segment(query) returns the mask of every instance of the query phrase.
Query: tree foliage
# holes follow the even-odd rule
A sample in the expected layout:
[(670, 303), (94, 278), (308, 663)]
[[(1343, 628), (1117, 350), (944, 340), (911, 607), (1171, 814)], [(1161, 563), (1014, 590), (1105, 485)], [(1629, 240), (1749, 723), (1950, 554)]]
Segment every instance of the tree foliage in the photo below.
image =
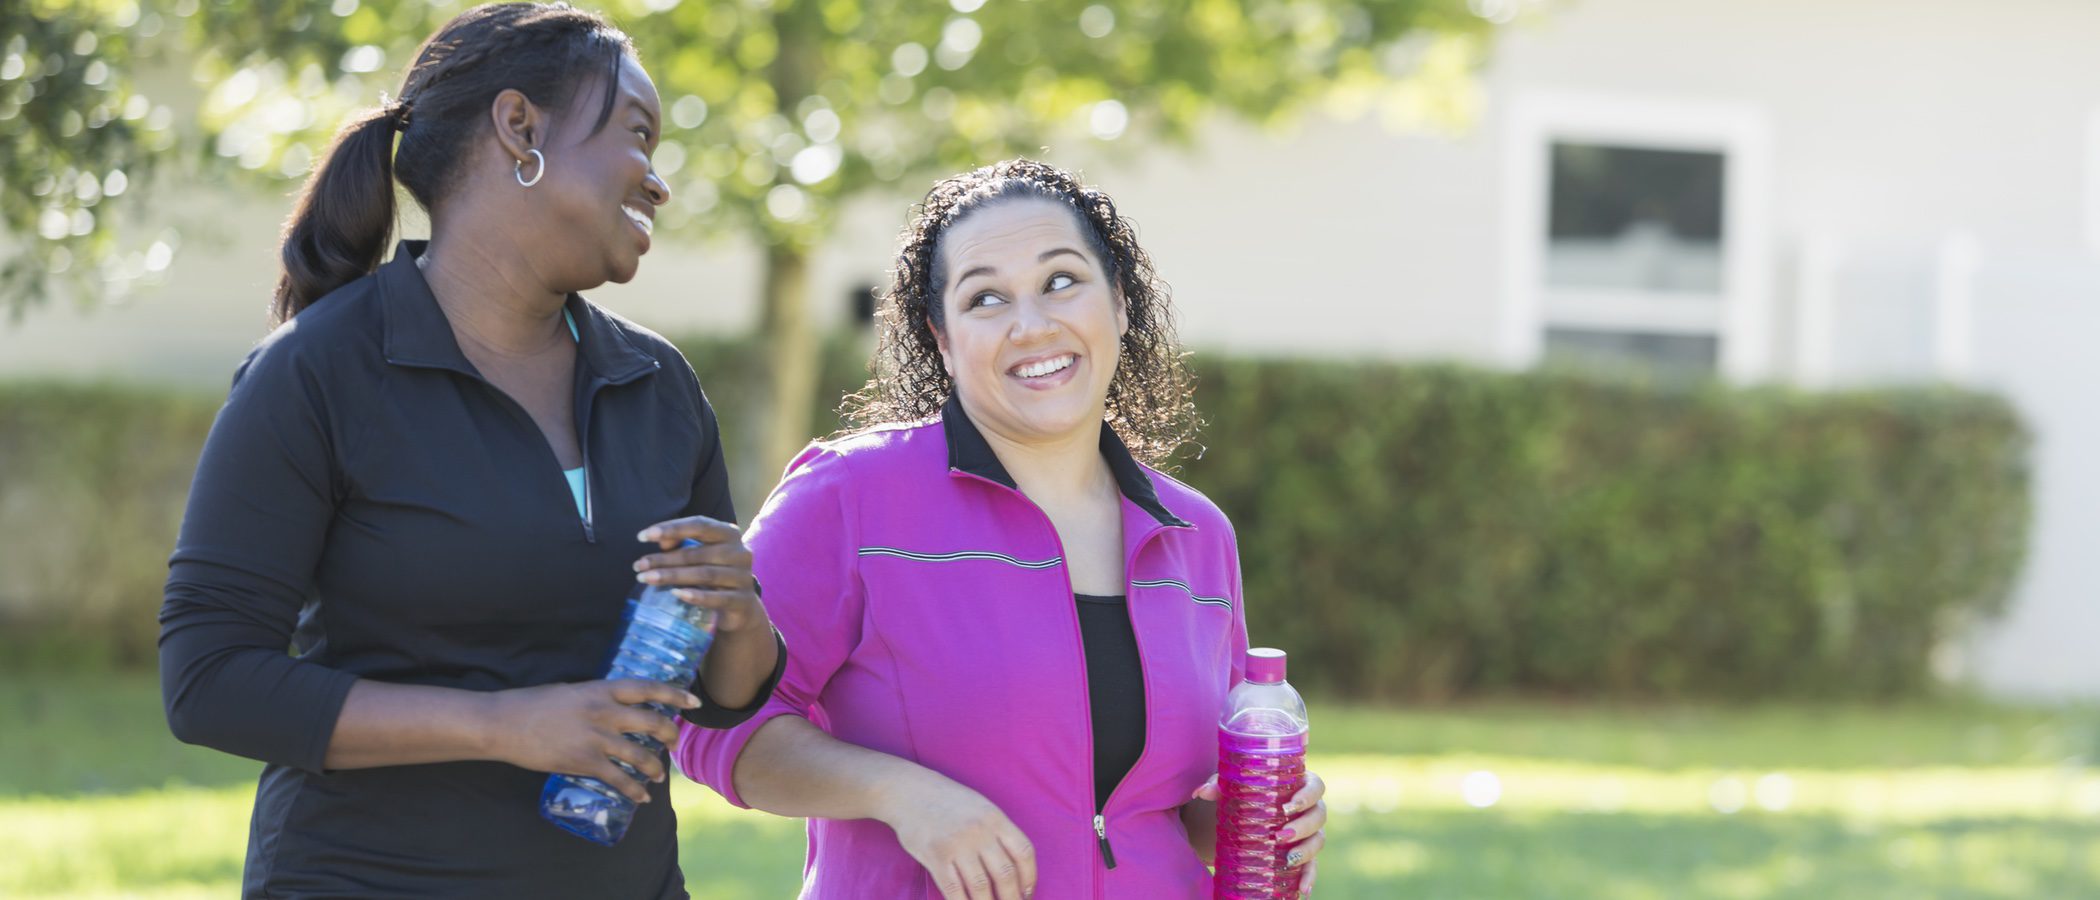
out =
[[(1213, 113), (1273, 121), (1338, 90), (1453, 83), (1465, 74), (1469, 43), (1485, 24), (1456, 0), (1267, 0), (954, 0), (946, 4), (921, 0), (622, 0), (603, 9), (634, 36), (674, 123), (659, 166), (682, 199), (664, 217), (673, 230), (754, 233), (764, 244), (805, 250), (826, 236), (841, 203), (857, 194), (1060, 143), (1185, 137)], [(110, 266), (143, 259), (112, 254), (110, 203), (161, 164), (221, 165), (275, 179), (297, 179), (344, 114), (389, 90), (421, 38), (464, 5), (437, 0), (341, 0), (295, 3), (254, 0), (29, 0), (0, 6), (0, 145), (6, 148), (0, 196), (9, 297), (19, 302), (42, 296), (46, 274), (111, 274)], [(170, 99), (198, 110), (178, 127)]]
[(140, 56), (139, 45), (153, 39), (164, 25), (159, 16), (147, 21), (139, 7), (30, 1), (0, 4), (0, 296), (15, 314), (59, 284), (79, 285), (81, 296), (96, 299), (166, 267), (173, 248), (163, 244), (149, 252), (117, 245), (109, 212), (137, 195), (158, 155), (174, 147), (173, 114), (140, 92), (131, 62)]

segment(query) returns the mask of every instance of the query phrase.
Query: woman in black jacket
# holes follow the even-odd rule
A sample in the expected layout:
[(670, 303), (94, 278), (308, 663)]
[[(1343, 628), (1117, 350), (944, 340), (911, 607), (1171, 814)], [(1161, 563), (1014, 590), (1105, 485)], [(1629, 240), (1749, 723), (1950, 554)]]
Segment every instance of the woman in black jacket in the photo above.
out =
[[(784, 653), (759, 601), (735, 521), (714, 416), (689, 365), (669, 343), (574, 293), (633, 276), (667, 191), (649, 162), (662, 124), (659, 98), (625, 36), (599, 17), (561, 5), (499, 4), (463, 12), (424, 43), (395, 102), (349, 123), (312, 176), (284, 232), (275, 331), (243, 363), (200, 459), (162, 606), (161, 666), (168, 719), (178, 738), (263, 761), (244, 878), (246, 896), (685, 896), (661, 758), (622, 738), (629, 731), (672, 741), (676, 724), (633, 704), (666, 703), (696, 723), (720, 728), (748, 718), (778, 679)], [(692, 687), (600, 680), (636, 579), (678, 585), (681, 599), (720, 611), (716, 643)], [(535, 807), (547, 772), (595, 776), (642, 803), (624, 840), (608, 850), (540, 820)], [(404, 242), (384, 265), (397, 180), (430, 215), (432, 240)], [(648, 784), (623, 774), (614, 759), (645, 773)]]

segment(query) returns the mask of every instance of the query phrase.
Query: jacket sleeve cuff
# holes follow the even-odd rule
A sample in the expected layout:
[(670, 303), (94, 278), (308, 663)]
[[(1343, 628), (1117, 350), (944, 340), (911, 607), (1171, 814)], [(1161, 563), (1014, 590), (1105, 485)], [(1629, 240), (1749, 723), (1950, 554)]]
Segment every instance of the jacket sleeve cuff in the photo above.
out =
[(775, 628), (776, 648), (776, 664), (766, 680), (751, 702), (740, 708), (724, 707), (708, 694), (703, 679), (696, 677), (689, 689), (703, 701), (701, 707), (680, 711), (681, 718), (698, 727), (716, 729), (727, 729), (743, 724), (755, 715), (767, 704), (784, 675), (788, 652), (783, 638)]
[(347, 696), (359, 679), (353, 673), (331, 670), (313, 720), (313, 729), (307, 740), (307, 746), (297, 767), (314, 774), (326, 774), (325, 760)]

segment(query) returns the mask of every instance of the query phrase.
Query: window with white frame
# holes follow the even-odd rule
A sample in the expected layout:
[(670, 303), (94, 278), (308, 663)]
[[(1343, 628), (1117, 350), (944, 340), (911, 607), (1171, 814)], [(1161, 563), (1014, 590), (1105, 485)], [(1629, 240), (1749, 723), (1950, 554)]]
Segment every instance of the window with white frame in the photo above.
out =
[(1608, 367), (1634, 367), (1669, 376), (1711, 375), (1717, 368), (1721, 326), (1725, 152), (1661, 149), (1556, 140), (1550, 142), (1545, 237), (1543, 358), (1550, 363)]
[(1762, 205), (1765, 140), (1757, 116), (1717, 106), (1654, 103), (1586, 96), (1532, 95), (1515, 102), (1507, 135), (1512, 180), (1509, 213), (1511, 249), (1508, 343), (1515, 362), (1641, 370), (1664, 377), (1755, 376), (1767, 368), (1766, 325), (1768, 269)]

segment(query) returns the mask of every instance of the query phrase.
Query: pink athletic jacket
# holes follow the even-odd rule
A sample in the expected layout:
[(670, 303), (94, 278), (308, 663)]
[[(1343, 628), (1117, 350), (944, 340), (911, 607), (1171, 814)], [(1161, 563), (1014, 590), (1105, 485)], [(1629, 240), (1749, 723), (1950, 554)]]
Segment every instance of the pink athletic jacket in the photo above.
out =
[[(978, 432), (951, 399), (940, 421), (871, 431), (805, 449), (754, 521), (747, 536), (770, 615), (792, 649), (785, 675), (769, 702), (745, 724), (724, 731), (683, 726), (675, 757), (682, 771), (742, 807), (731, 777), (738, 756), (755, 730), (776, 715), (802, 715), (839, 740), (913, 760), (984, 794), (1029, 837), (1038, 856), (1038, 898), (1208, 898), (1209, 873), (1190, 845), (1177, 810), (1216, 769), (1216, 723), (1226, 692), (1243, 677), (1246, 643), (1235, 541), (1227, 518), (1199, 492), (1139, 464), (1106, 428), (1101, 445), (1121, 488), (1128, 601), (1144, 677), (1145, 749), (1099, 812), (1094, 807), (1089, 698), (1079, 623), (1060, 541), (1048, 517), (1019, 491)], [(939, 898), (930, 877), (879, 821), (814, 819), (809, 821), (804, 898)]]

